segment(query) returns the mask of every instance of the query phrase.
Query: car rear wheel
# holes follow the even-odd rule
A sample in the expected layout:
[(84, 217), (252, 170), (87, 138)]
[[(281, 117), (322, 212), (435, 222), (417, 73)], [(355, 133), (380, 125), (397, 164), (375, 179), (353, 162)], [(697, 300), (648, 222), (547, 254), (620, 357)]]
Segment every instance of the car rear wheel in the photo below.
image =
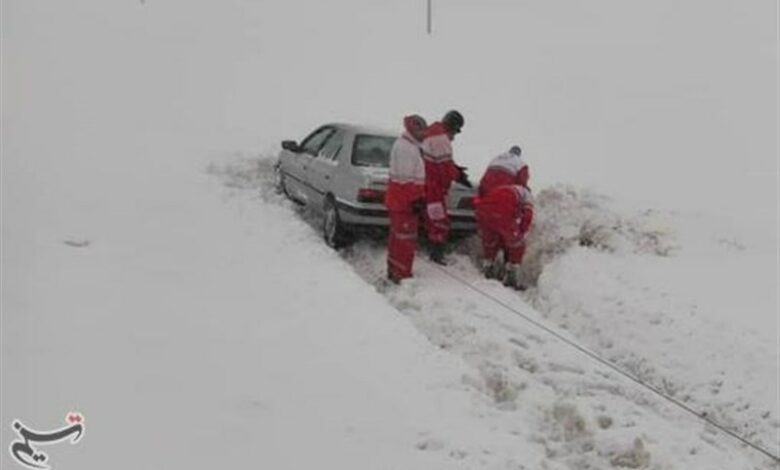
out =
[(341, 221), (335, 202), (332, 197), (326, 197), (323, 209), (323, 223), (322, 225), (323, 237), (327, 245), (335, 249), (341, 248), (347, 245), (352, 240), (352, 235), (348, 227)]

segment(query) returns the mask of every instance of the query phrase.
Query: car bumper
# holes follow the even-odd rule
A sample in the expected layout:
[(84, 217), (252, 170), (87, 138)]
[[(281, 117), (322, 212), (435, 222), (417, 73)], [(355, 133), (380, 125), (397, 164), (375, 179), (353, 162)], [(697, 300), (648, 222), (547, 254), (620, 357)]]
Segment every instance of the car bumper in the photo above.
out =
[[(360, 226), (389, 227), (389, 219), (387, 209), (376, 204), (366, 205), (353, 204), (342, 201), (337, 201), (337, 206), (341, 220), (346, 224)], [(458, 211), (449, 211), (450, 225), (452, 230), (457, 231), (476, 231), (477, 227), (476, 220), (473, 212), (460, 210)]]

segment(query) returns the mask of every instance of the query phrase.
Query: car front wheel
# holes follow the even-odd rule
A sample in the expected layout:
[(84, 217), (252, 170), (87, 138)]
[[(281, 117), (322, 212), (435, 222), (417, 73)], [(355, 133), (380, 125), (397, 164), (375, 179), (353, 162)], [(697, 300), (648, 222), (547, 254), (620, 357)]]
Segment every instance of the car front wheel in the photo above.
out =
[(286, 186), (284, 175), (281, 169), (281, 163), (276, 163), (273, 168), (274, 168), (274, 188), (277, 194), (281, 194), (289, 197), (289, 195)]

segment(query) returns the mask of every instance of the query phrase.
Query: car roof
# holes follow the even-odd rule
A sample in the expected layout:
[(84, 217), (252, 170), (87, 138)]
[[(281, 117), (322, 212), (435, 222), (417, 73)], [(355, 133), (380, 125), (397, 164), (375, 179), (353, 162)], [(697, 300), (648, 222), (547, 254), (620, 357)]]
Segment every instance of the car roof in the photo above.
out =
[(347, 123), (332, 123), (328, 125), (343, 129), (344, 130), (353, 134), (364, 134), (394, 137), (398, 137), (399, 131), (393, 131), (386, 129), (377, 127)]

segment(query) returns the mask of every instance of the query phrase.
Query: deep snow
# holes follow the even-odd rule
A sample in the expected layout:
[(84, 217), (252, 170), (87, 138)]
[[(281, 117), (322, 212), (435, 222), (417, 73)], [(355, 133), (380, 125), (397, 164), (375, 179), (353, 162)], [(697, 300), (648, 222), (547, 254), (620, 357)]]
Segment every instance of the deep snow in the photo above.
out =
[[(563, 214), (540, 213), (540, 225), (563, 239), (537, 235), (536, 249), (548, 248), (555, 255), (527, 265), (538, 286), (522, 297), (479, 279), (469, 255), (457, 255), (454, 271), (671, 392), (767, 446), (778, 449), (777, 156), (777, 7), (776, 2), (678, 1), (520, 2), (435, 1), (434, 36), (425, 36), (422, 1), (330, 1), (40, 1), (2, 0), (2, 257), (0, 442), (2, 468), (18, 468), (7, 453), (15, 417), (39, 429), (55, 428), (72, 408), (85, 413), (88, 430), (82, 443), (47, 448), (54, 468), (201, 468), (251, 466), (279, 468), (608, 468), (615, 465), (655, 468), (775, 469), (770, 463), (523, 325), (509, 313), (485, 304), (424, 263), (417, 265), (418, 278), (399, 289), (377, 291), (372, 287), (384, 269), (382, 244), (363, 244), (340, 256), (325, 249), (307, 218), (263, 188), (257, 155), (274, 153), (282, 138), (298, 138), (324, 121), (350, 121), (395, 128), (401, 116), (413, 110), (434, 118), (455, 105), (466, 114), (467, 127), (456, 143), (457, 158), (477, 175), (492, 156), (517, 141), (526, 149), (540, 203)], [(226, 167), (239, 188), (224, 189)], [(582, 187), (613, 197), (609, 203)], [(249, 158), (236, 165), (236, 152)]]
[[(531, 238), (525, 276), (532, 288), (521, 296), (481, 277), (476, 267), (477, 240), (461, 242), (447, 270), (462, 280), (548, 326), (633, 375), (729, 429), (772, 451), (780, 426), (776, 387), (777, 335), (773, 329), (754, 329), (764, 321), (763, 310), (744, 310), (757, 321), (723, 326), (723, 310), (703, 311), (714, 306), (712, 289), (720, 279), (713, 277), (709, 286), (680, 285), (689, 270), (700, 269), (703, 254), (729, 265), (751, 264), (750, 254), (721, 240), (730, 234), (699, 219), (647, 210), (631, 216), (619, 213), (604, 197), (565, 186), (543, 190), (537, 199), (539, 216)], [(505, 431), (543, 447), (546, 458), (529, 466), (562, 465), (569, 468), (600, 468), (607, 466), (653, 468), (731, 468), (772, 467), (771, 461), (741, 446), (732, 439), (528, 323), (490, 299), (476, 294), (430, 263), (418, 259), (415, 278), (397, 287), (385, 283), (385, 250), (381, 240), (365, 240), (341, 253), (354, 270), (409, 319), (434, 345), (463, 359), (470, 367), (462, 379), (495, 409), (490, 415)], [(271, 156), (258, 159), (239, 159), (226, 166), (212, 165), (210, 171), (223, 179), (229, 187), (255, 192), (262, 203), (280, 204), (309, 222), (312, 233), (318, 233), (321, 220), (309, 210), (295, 205), (274, 192)], [(734, 287), (717, 297), (724, 299), (750, 293), (752, 286), (742, 291)], [(671, 276), (670, 283), (656, 282), (656, 276)]]

